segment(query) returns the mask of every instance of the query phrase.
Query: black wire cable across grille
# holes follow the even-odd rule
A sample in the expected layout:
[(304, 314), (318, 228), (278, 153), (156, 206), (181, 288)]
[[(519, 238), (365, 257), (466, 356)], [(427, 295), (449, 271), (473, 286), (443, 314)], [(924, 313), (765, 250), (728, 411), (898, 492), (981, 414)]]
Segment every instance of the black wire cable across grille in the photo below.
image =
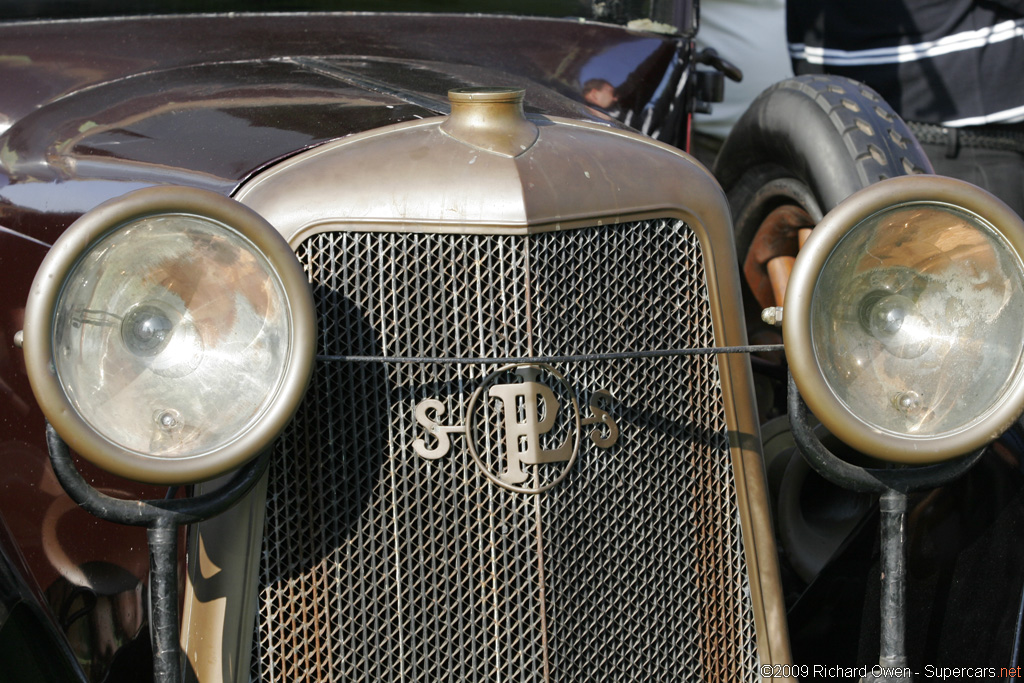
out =
[[(607, 450), (582, 439), (578, 458), (562, 483), (539, 495), (510, 492), (491, 483), (467, 451), (465, 434), (452, 434), (450, 452), (432, 461), (417, 455), (412, 443), (423, 435), (414, 407), (427, 398), (442, 402), (444, 425), (465, 425), (469, 397), (494, 367), (486, 364), (426, 362), (320, 362), (304, 405), (280, 442), (271, 467), (253, 665), (255, 681), (757, 681), (753, 622), (716, 356), (700, 354), (576, 360), (552, 363), (584, 405), (593, 392), (606, 389), (621, 437)], [(564, 357), (714, 346), (709, 303), (699, 242), (685, 224), (667, 219), (523, 236), (335, 232), (311, 236), (297, 251), (313, 282), (319, 317), (320, 357), (485, 358)]]

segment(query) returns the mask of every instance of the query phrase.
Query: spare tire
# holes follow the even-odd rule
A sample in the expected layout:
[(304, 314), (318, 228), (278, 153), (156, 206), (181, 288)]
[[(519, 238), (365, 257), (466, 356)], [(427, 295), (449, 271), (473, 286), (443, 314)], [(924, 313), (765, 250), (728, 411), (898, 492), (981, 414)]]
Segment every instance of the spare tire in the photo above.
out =
[[(740, 118), (716, 159), (714, 172), (728, 197), (732, 214), (739, 258), (746, 282), (757, 295), (753, 298), (764, 305), (764, 283), (752, 282), (746, 260), (754, 240), (770, 243), (758, 257), (763, 261), (778, 255), (795, 256), (797, 248), (796, 227), (812, 227), (828, 211), (851, 194), (877, 181), (900, 175), (933, 172), (929, 160), (908, 127), (880, 96), (867, 86), (851, 79), (828, 75), (807, 75), (781, 81), (763, 92)], [(792, 207), (783, 214), (771, 215), (781, 206)], [(770, 236), (758, 235), (765, 229), (776, 232)]]
[[(878, 181), (901, 175), (933, 172), (930, 162), (909, 128), (878, 94), (859, 82), (831, 75), (807, 75), (781, 81), (763, 92), (740, 118), (718, 155), (713, 169), (729, 200), (744, 288), (744, 303), (748, 334), (752, 343), (776, 343), (782, 340), (777, 330), (761, 322), (762, 308), (783, 305), (778, 281), (799, 250), (801, 229), (811, 229), (825, 214), (850, 195)], [(772, 492), (776, 494), (774, 520), (784, 552), (781, 561), (789, 580), (787, 593), (797, 595), (816, 577), (827, 557), (807, 552), (807, 544), (814, 540), (834, 550), (842, 545), (851, 529), (847, 526), (818, 525), (821, 537), (809, 538), (809, 526), (800, 519), (803, 496), (793, 492), (830, 491), (827, 484), (805, 468), (787, 467)], [(781, 354), (766, 354), (752, 359), (761, 420), (765, 422), (786, 412), (786, 375)], [(836, 508), (829, 513), (835, 517), (842, 508), (839, 498), (825, 494)]]

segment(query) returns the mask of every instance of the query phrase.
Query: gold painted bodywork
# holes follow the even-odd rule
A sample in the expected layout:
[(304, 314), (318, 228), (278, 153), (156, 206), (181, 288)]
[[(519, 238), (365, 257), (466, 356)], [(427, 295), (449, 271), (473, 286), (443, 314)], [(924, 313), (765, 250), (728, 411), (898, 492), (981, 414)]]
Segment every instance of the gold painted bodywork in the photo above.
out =
[[(719, 346), (742, 345), (746, 340), (731, 220), (724, 193), (709, 172), (683, 152), (640, 135), (601, 125), (539, 116), (523, 117), (521, 95), (500, 91), (493, 95), (476, 91), (453, 96), (453, 115), (386, 127), (333, 142), (287, 160), (252, 179), (237, 193), (237, 199), (257, 211), (280, 231), (293, 248), (308, 237), (321, 231), (369, 231), (526, 234), (655, 218), (684, 220), (698, 236), (704, 255), (716, 342)], [(213, 576), (191, 559), (186, 614), (191, 617), (181, 643), (202, 683), (245, 680), (255, 599), (249, 580), (258, 558), (260, 534), (236, 526), (256, 523), (264, 503), (259, 492), (223, 518), (199, 525), (191, 532), (190, 557), (239, 539), (244, 534), (256, 544), (244, 551), (218, 553)], [(758, 654), (761, 664), (786, 664), (791, 658), (748, 358), (741, 354), (720, 354), (719, 363), (754, 612)], [(226, 607), (214, 606), (206, 596), (225, 601)], [(221, 651), (192, 654), (218, 644)], [(223, 635), (225, 612), (232, 633)]]

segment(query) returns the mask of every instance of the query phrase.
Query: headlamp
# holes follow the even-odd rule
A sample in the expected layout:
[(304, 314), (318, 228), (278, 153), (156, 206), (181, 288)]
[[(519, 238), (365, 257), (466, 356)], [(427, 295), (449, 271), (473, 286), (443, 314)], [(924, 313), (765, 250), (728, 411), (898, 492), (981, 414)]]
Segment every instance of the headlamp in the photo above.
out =
[(85, 458), (116, 474), (151, 483), (182, 483), (211, 478), (234, 468), (266, 447), (294, 412), (307, 384), (312, 364), (315, 320), (307, 279), (285, 240), (257, 214), (233, 200), (199, 189), (162, 187), (138, 191), (106, 203), (76, 220), (48, 254), (35, 278), (26, 311), (24, 345), (30, 382), (44, 413), (64, 439)]
[(791, 371), (803, 397), (819, 420), (846, 443), (869, 455), (904, 463), (936, 462), (975, 450), (995, 438), (1018, 417), (1024, 404), (1024, 262), (1024, 224), (1011, 210), (983, 190), (962, 182), (934, 176), (913, 176), (884, 181), (850, 197), (821, 221), (798, 257), (787, 291), (783, 328)]

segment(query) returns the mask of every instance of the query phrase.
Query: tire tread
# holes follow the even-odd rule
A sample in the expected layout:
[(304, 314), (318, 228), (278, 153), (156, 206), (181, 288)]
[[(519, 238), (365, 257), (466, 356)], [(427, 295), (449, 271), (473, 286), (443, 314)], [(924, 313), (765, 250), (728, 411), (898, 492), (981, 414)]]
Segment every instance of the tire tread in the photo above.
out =
[[(931, 165), (908, 127), (871, 87), (848, 78), (831, 75), (806, 75), (778, 82), (760, 95), (737, 125), (740, 140), (730, 149), (730, 136), (714, 169), (727, 193), (743, 174), (743, 166), (749, 167), (770, 162), (786, 155), (818, 153), (819, 159), (805, 163), (807, 175), (822, 175), (823, 167), (838, 177), (845, 174), (848, 180), (834, 180), (832, 195), (823, 198), (826, 204), (834, 204), (844, 196), (879, 180), (907, 174), (932, 173)], [(819, 150), (817, 143), (832, 137), (831, 152)], [(814, 177), (803, 177), (810, 187), (817, 187)], [(846, 158), (834, 158), (845, 147)], [(844, 164), (852, 167), (846, 170), (839, 168)], [(782, 141), (772, 139), (778, 137), (789, 138)]]
[[(814, 76), (807, 78), (781, 82), (780, 87), (792, 87), (797, 82), (804, 93), (824, 110), (828, 112), (830, 120), (834, 121), (838, 132), (845, 138), (852, 157), (858, 165), (858, 173), (866, 184), (882, 179), (904, 174), (925, 172), (919, 163), (908, 154), (907, 147), (896, 144), (896, 139), (904, 139), (912, 136), (905, 123), (880, 104), (882, 100), (872, 89), (849, 79), (832, 76)], [(837, 80), (846, 82), (850, 87), (843, 88), (836, 85)], [(885, 148), (884, 152), (875, 143), (878, 139)]]

